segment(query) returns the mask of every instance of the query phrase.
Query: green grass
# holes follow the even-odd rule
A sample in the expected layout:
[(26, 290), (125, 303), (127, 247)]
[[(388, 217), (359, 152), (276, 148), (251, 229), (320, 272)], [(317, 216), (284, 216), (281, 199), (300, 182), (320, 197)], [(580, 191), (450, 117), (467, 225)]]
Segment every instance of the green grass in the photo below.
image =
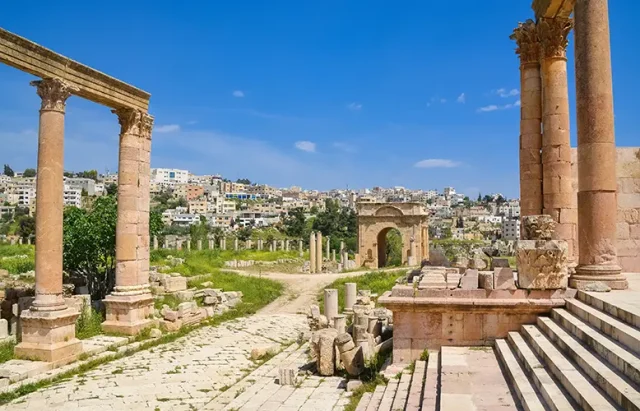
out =
[(162, 309), (163, 305), (167, 305), (173, 310), (177, 309), (178, 305), (182, 302), (173, 294), (166, 294), (168, 295), (159, 296), (155, 297), (154, 302), (154, 308), (160, 310)]
[(14, 358), (14, 348), (16, 344), (16, 343), (12, 341), (8, 341), (1, 344), (0, 345), (0, 363), (3, 363), (10, 360)]
[(76, 321), (76, 337), (80, 339), (86, 339), (103, 333), (101, 324), (105, 320), (100, 313), (92, 309), (89, 313), (83, 309), (80, 315)]
[(168, 271), (180, 273), (185, 276), (190, 276), (209, 273), (216, 269), (224, 268), (224, 261), (237, 260), (274, 261), (281, 259), (291, 259), (298, 258), (298, 251), (275, 251), (275, 252), (251, 250), (241, 250), (237, 252), (233, 251), (207, 250), (186, 252), (186, 250), (172, 250), (162, 249), (151, 251), (151, 263), (154, 265), (169, 265), (166, 257), (170, 255), (174, 257), (185, 258), (184, 264), (172, 268)]
[[(396, 279), (405, 275), (407, 268), (397, 270), (384, 272), (378, 271), (370, 272), (361, 276), (346, 277), (338, 279), (325, 288), (332, 288), (338, 290), (338, 303), (340, 312), (344, 309), (345, 289), (344, 283), (357, 283), (357, 290), (369, 290), (373, 293), (380, 295), (386, 291), (390, 290), (396, 284)], [(318, 295), (318, 301), (322, 312), (324, 305), (324, 289)]]
[[(31, 245), (23, 245), (15, 244), (17, 245), (4, 244), (0, 246), (0, 269), (6, 269), (11, 274), (18, 274), (33, 270), (35, 269), (35, 248)], [(24, 279), (28, 282), (31, 282), (35, 280), (26, 278)], [(17, 256), (21, 256), (26, 254), (27, 258), (20, 258)]]

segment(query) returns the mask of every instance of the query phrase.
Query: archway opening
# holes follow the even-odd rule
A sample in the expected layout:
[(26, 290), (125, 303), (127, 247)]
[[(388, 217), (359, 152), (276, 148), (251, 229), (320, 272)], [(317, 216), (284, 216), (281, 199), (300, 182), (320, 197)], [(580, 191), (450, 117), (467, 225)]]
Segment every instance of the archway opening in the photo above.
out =
[(401, 266), (403, 262), (403, 242), (401, 234), (396, 228), (384, 228), (378, 235), (377, 241), (378, 247), (378, 268), (393, 266)]

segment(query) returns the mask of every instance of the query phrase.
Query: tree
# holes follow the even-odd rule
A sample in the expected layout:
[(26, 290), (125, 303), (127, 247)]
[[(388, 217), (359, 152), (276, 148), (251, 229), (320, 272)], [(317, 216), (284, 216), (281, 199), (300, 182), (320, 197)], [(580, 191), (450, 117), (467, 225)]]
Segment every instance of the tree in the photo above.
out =
[(240, 178), (236, 180), (236, 183), (240, 184), (251, 185), (251, 181), (249, 179), (245, 178)]
[(26, 239), (30, 237), (35, 234), (35, 218), (33, 217), (22, 215), (18, 220), (18, 226), (17, 233), (21, 238)]
[(253, 230), (249, 227), (244, 227), (237, 230), (236, 234), (239, 240), (245, 242), (251, 238), (252, 232)]
[(482, 194), (479, 192), (477, 200), (478, 203), (482, 202)]
[(507, 200), (501, 195), (499, 195), (496, 200), (496, 203), (499, 205), (505, 203)]
[(29, 177), (27, 178), (35, 177), (36, 175), (36, 170), (32, 168), (26, 168), (23, 173), (23, 177)]
[(403, 255), (403, 246), (401, 234), (397, 230), (393, 229), (386, 234), (386, 245), (385, 252), (386, 256), (385, 260), (386, 262), (385, 266), (398, 266), (402, 265)]
[(16, 219), (21, 216), (28, 216), (29, 214), (29, 208), (27, 207), (16, 207), (15, 209), (14, 216)]
[(106, 190), (107, 195), (114, 196), (116, 196), (118, 187), (117, 186), (115, 183), (111, 183), (105, 187), (105, 192)]
[(198, 224), (194, 224), (189, 227), (189, 231), (191, 242), (192, 249), (196, 249), (198, 240), (201, 240), (204, 244), (208, 238), (209, 230), (209, 226), (206, 221), (206, 218), (202, 219), (202, 217)]
[(284, 231), (288, 236), (293, 237), (305, 238), (310, 234), (306, 230), (306, 219), (304, 211), (302, 207), (298, 207), (290, 210), (283, 220), (283, 227)]
[(97, 170), (89, 170), (87, 171), (83, 171), (75, 174), (79, 178), (84, 178), (91, 179), (97, 182), (98, 176)]
[(153, 237), (160, 237), (164, 228), (164, 224), (162, 220), (162, 214), (156, 211), (150, 211), (149, 218), (150, 238), (153, 239)]
[(4, 164), (4, 169), (3, 174), (10, 177), (14, 177), (15, 175), (14, 171), (13, 170), (8, 164)]

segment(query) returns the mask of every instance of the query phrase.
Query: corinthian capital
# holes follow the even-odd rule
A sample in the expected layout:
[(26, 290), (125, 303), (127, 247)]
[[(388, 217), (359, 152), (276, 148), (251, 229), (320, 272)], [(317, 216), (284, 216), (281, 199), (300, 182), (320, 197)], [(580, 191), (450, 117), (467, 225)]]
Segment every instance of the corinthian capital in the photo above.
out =
[(516, 53), (520, 56), (521, 64), (534, 63), (539, 62), (540, 54), (540, 41), (537, 28), (533, 20), (530, 19), (523, 23), (519, 23), (517, 27), (510, 36), (510, 39), (515, 41), (517, 45)]
[(67, 98), (71, 96), (72, 92), (77, 91), (76, 87), (64, 82), (63, 80), (56, 78), (49, 78), (30, 82), (30, 85), (37, 87), (37, 93), (41, 98), (41, 110), (64, 112)]
[(118, 120), (121, 127), (121, 134), (131, 134), (150, 139), (153, 122), (153, 117), (147, 113), (133, 108), (120, 108), (111, 111), (118, 116)]
[(568, 43), (568, 36), (575, 23), (569, 18), (560, 18), (540, 18), (538, 22), (538, 34), (542, 47), (542, 58), (566, 58), (566, 50)]

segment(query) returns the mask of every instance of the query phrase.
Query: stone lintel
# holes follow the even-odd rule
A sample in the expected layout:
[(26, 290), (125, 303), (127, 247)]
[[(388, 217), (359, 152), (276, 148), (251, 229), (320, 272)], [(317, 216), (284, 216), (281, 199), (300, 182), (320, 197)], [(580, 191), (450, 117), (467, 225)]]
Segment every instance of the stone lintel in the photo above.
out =
[(77, 89), (74, 94), (103, 105), (114, 108), (134, 108), (146, 112), (148, 109), (150, 94), (110, 76), (61, 55), (22, 37), (0, 28), (0, 62), (41, 78), (59, 78)]
[(535, 14), (536, 20), (542, 17), (549, 18), (554, 18), (558, 17), (563, 18), (568, 18), (572, 14), (576, 1), (577, 0), (533, 0), (532, 4), (532, 8)]

